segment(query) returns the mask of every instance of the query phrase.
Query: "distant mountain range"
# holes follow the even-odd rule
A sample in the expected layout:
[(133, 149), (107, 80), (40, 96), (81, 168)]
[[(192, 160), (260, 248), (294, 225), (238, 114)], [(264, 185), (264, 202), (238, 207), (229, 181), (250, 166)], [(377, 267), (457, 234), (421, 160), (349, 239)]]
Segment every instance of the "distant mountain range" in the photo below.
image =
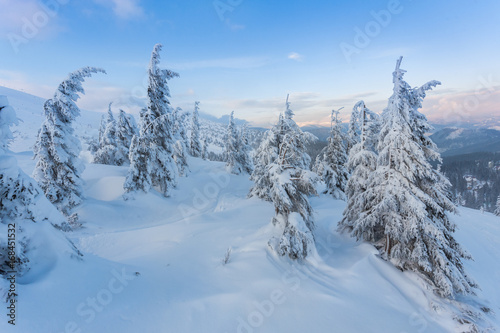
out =
[[(301, 127), (302, 130), (313, 134), (317, 137), (318, 137), (319, 141), (323, 141), (326, 142), (328, 137), (330, 136), (330, 127), (313, 125), (309, 125), (307, 126)], [(344, 131), (348, 131), (348, 124), (343, 122), (342, 127)]]
[(500, 131), (494, 129), (478, 128), (445, 128), (436, 132), (430, 136), (437, 145), (440, 151), (443, 156), (450, 156), (480, 152), (500, 152)]
[[(443, 156), (451, 156), (479, 152), (500, 152), (500, 131), (495, 129), (487, 128), (480, 128), (471, 125), (462, 127), (447, 127), (443, 125), (434, 125), (434, 131), (430, 136), (437, 146)], [(329, 136), (330, 130), (328, 126), (304, 126), (301, 130), (309, 132), (317, 136), (320, 141), (326, 141)], [(347, 130), (348, 124), (343, 124), (344, 130)]]
[[(451, 127), (440, 124), (433, 124), (434, 130), (431, 137), (438, 147), (443, 156), (451, 156), (479, 152), (500, 152), (500, 127), (497, 119), (490, 119), (489, 123), (477, 124), (462, 124), (456, 127)], [(11, 149), (20, 151), (33, 144), (36, 135), (43, 120), (43, 106), (45, 99), (22, 92), (0, 86), (0, 95), (7, 95), (11, 104), (16, 110), (21, 122), (19, 127), (14, 127), (13, 131), (16, 139), (11, 146)], [(80, 119), (74, 125), (78, 134), (83, 137), (95, 135), (103, 113), (82, 110)], [(326, 142), (330, 132), (330, 127), (311, 125), (302, 127), (302, 130), (312, 133), (322, 142)], [(227, 125), (229, 119), (227, 115), (219, 118), (200, 112), (201, 118), (220, 125), (223, 127)], [(259, 132), (267, 130), (263, 128), (251, 127), (254, 131)], [(240, 125), (245, 124), (245, 120), (235, 119), (236, 123)], [(343, 128), (346, 132), (349, 124), (343, 123)]]

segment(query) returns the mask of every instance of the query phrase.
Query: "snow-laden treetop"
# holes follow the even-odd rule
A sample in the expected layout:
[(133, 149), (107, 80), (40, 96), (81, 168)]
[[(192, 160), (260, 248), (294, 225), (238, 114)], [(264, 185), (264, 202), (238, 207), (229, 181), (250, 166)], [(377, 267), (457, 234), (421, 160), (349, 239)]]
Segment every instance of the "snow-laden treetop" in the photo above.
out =
[[(52, 100), (49, 100), (45, 103), (51, 103), (60, 111), (59, 114), (62, 122), (69, 123), (76, 119), (80, 115), (80, 111), (75, 102), (80, 98), (79, 93), (85, 94), (82, 84), (86, 77), (91, 77), (93, 73), (107, 73), (104, 69), (93, 67), (84, 67), (69, 74), (68, 78), (61, 83), (57, 89)], [(45, 108), (46, 112), (51, 112), (52, 108)], [(47, 118), (51, 116), (50, 114), (46, 114)]]

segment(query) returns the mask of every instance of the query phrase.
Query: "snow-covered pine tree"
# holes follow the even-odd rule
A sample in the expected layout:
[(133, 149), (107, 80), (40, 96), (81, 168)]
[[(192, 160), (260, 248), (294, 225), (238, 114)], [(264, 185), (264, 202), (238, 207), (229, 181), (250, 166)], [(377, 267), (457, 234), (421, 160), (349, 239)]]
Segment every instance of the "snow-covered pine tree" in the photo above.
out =
[(174, 154), (173, 156), (177, 166), (178, 171), (180, 176), (185, 176), (189, 168), (187, 160), (187, 135), (185, 125), (185, 119), (186, 115), (181, 108), (176, 108), (174, 111), (174, 137), (175, 139)]
[(458, 207), (463, 206), (463, 198), (461, 193), (457, 193), (456, 196), (455, 201), (455, 205)]
[[(46, 198), (42, 190), (34, 180), (29, 177), (17, 166), (17, 162), (8, 149), (8, 143), (13, 138), (9, 127), (17, 121), (15, 112), (9, 105), (6, 96), (0, 96), (0, 223), (2, 227), (0, 231), (0, 277), (6, 277), (7, 271), (15, 271), (18, 277), (26, 274), (34, 266), (53, 265), (51, 259), (63, 254), (78, 258), (82, 255), (67, 238), (54, 228), (66, 230), (70, 229), (65, 219)], [(16, 248), (14, 249), (8, 244), (9, 234), (15, 234)], [(0, 282), (0, 297), (5, 298), (8, 289), (3, 289)]]
[(251, 174), (253, 168), (251, 159), (249, 153), (250, 148), (247, 141), (243, 127), (240, 131), (235, 124), (234, 119), (234, 111), (231, 111), (230, 118), (226, 133), (226, 139), (224, 153), (226, 164), (226, 170), (230, 173), (237, 174), (246, 173)]
[(5, 95), (0, 95), (0, 153), (3, 157), (8, 153), (8, 149), (10, 141), (13, 140), (13, 136), (10, 127), (18, 124), (18, 120), (16, 117), (15, 111), (9, 104), (8, 99)]
[(124, 113), (126, 111), (120, 110), (117, 126), (116, 139), (118, 150), (120, 156), (124, 156), (124, 163), (130, 163), (129, 157), (130, 149), (132, 141), (133, 136), (139, 134), (138, 128), (134, 118), (131, 114)]
[(74, 135), (72, 123), (81, 112), (75, 102), (79, 99), (79, 93), (84, 94), (82, 84), (86, 77), (90, 77), (94, 73), (106, 73), (102, 68), (85, 67), (70, 74), (68, 78), (60, 84), (53, 98), (47, 101), (44, 106), (45, 119), (39, 132), (34, 148), (34, 157), (36, 161), (36, 165), (33, 176), (40, 185), (48, 199), (66, 216), (71, 215), (72, 209), (81, 203), (83, 195), (82, 182), (80, 176), (85, 167), (78, 157), (81, 150), (80, 141)]
[(100, 147), (101, 142), (103, 142), (103, 138), (107, 123), (107, 119), (105, 114), (104, 113), (101, 117), (100, 125), (98, 135), (98, 150)]
[(452, 298), (457, 294), (472, 294), (477, 286), (473, 280), (468, 277), (463, 266), (462, 259), (471, 259), (470, 255), (459, 245), (452, 235), (456, 227), (449, 219), (448, 212), (455, 212), (456, 208), (449, 198), (450, 183), (441, 173), (430, 164), (430, 160), (440, 160), (439, 154), (434, 148), (431, 140), (421, 138), (421, 131), (428, 125), (424, 116), (418, 112), (427, 89), (440, 83), (432, 81), (420, 88), (412, 88), (402, 79), (405, 71), (400, 69), (401, 57), (393, 74), (394, 92), (383, 114), (383, 125), (379, 135), (377, 168), (370, 178), (366, 197), (373, 207), (368, 211), (362, 212), (351, 233), (356, 237), (373, 243), (379, 247), (381, 254), (402, 270), (409, 270), (419, 272), (433, 282), (441, 296)]
[(199, 106), (200, 102), (196, 100), (192, 118), (191, 133), (190, 152), (193, 157), (200, 157), (201, 155), (201, 150), (202, 150), (200, 142), (200, 135), (199, 112)]
[(234, 111), (232, 111), (230, 115), (229, 122), (226, 133), (224, 154), (226, 162), (226, 168), (227, 172), (235, 174), (241, 174), (243, 170), (241, 163), (239, 159), (239, 150), (240, 146), (238, 134), (236, 126), (234, 122)]
[(100, 164), (113, 165), (122, 165), (129, 159), (123, 154), (124, 152), (118, 148), (117, 137), (117, 124), (115, 119), (113, 115), (111, 107), (112, 103), (110, 103), (108, 109), (107, 115), (105, 119), (104, 128), (102, 135), (100, 135), (99, 149), (96, 153), (94, 157), (94, 163)]
[(357, 144), (360, 140), (359, 136), (361, 131), (359, 127), (359, 121), (360, 113), (358, 105), (361, 102), (358, 102), (353, 108), (351, 115), (348, 129), (347, 140), (347, 149), (348, 153), (349, 153), (353, 146)]
[[(339, 223), (339, 230), (343, 231), (345, 230), (351, 232), (358, 221), (360, 215), (370, 210), (370, 206), (371, 202), (366, 198), (366, 191), (368, 187), (368, 180), (376, 168), (377, 157), (374, 152), (373, 139), (378, 133), (374, 132), (376, 119), (376, 115), (368, 109), (363, 101), (359, 101), (353, 108), (353, 116), (351, 119), (351, 127), (359, 129), (359, 134), (355, 135), (360, 141), (354, 145), (349, 153), (348, 161), (346, 166), (350, 174), (345, 193), (347, 196), (347, 205), (343, 213), (344, 217)], [(355, 119), (354, 123), (352, 119)]]
[(90, 151), (94, 157), (100, 147), (100, 143), (102, 142), (102, 138), (105, 130), (106, 124), (106, 115), (103, 114), (101, 117), (100, 124), (98, 132), (98, 136), (96, 140), (96, 138), (89, 138), (87, 141), (88, 147), (88, 151)]
[(253, 161), (251, 155), (252, 148), (249, 142), (248, 135), (248, 129), (245, 123), (241, 128), (239, 133), (240, 141), (240, 152), (241, 164), (245, 173), (250, 174), (253, 172)]
[(500, 216), (500, 194), (497, 199), (496, 206), (496, 208), (494, 212), (495, 215)]
[(338, 116), (340, 110), (337, 111), (333, 110), (331, 116), (331, 129), (330, 136), (328, 139), (328, 144), (320, 153), (317, 157), (312, 170), (317, 173), (326, 184), (326, 188), (324, 193), (332, 195), (335, 199), (344, 200), (346, 199), (345, 192), (349, 175), (346, 167), (347, 161), (347, 154), (343, 136), (341, 130), (341, 121)]
[(175, 110), (176, 119), (175, 126), (175, 132), (177, 137), (181, 140), (183, 144), (186, 148), (187, 149), (189, 144), (188, 133), (188, 119), (190, 115), (189, 112), (184, 112), (181, 107), (177, 107)]
[(272, 221), (274, 225), (282, 227), (283, 231), (280, 239), (272, 238), (269, 244), (281, 255), (288, 255), (291, 259), (305, 258), (310, 252), (314, 246), (312, 208), (309, 203), (308, 196), (316, 194), (315, 183), (319, 180), (316, 174), (308, 170), (310, 158), (306, 151), (306, 143), (314, 140), (314, 136), (303, 132), (293, 120), (293, 115), (287, 96), (286, 109), (279, 117), (278, 123), (267, 132), (256, 154), (257, 160), (256, 167), (250, 178), (255, 182), (248, 196), (255, 196), (273, 202), (276, 214)]
[(131, 197), (129, 193), (141, 190), (147, 193), (153, 185), (166, 197), (169, 196), (170, 191), (176, 184), (178, 171), (173, 157), (174, 151), (174, 126), (173, 111), (169, 101), (170, 93), (167, 81), (180, 75), (170, 70), (163, 70), (159, 68), (161, 44), (156, 44), (152, 53), (148, 74), (148, 105), (141, 113), (141, 125), (139, 137), (132, 141), (132, 146), (130, 152), (131, 165), (124, 186), (126, 193), (125, 198)]
[(207, 160), (208, 156), (208, 142), (206, 136), (203, 140), (202, 157), (203, 160)]

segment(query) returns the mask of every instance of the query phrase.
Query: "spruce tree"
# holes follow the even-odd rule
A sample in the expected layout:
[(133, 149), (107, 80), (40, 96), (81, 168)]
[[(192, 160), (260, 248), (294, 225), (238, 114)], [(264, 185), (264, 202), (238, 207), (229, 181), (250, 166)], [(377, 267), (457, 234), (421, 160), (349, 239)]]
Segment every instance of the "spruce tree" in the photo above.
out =
[(276, 214), (272, 221), (274, 225), (282, 229), (281, 237), (271, 239), (269, 243), (280, 255), (287, 255), (293, 259), (304, 259), (314, 247), (312, 208), (307, 197), (316, 193), (315, 184), (318, 180), (317, 175), (308, 170), (310, 158), (306, 151), (306, 143), (313, 141), (313, 136), (307, 133), (302, 132), (298, 126), (293, 120), (293, 114), (287, 97), (286, 110), (279, 117), (278, 123), (267, 132), (256, 154), (257, 160), (255, 169), (251, 176), (254, 184), (248, 196), (255, 196), (273, 202)]
[(151, 173), (152, 175), (152, 167), (149, 143), (145, 138), (139, 135), (134, 135), (131, 143), (129, 157), (131, 163), (129, 169), (124, 186), (126, 193), (123, 198), (126, 200), (133, 197), (132, 193), (139, 191), (146, 193), (150, 191), (152, 184)]
[(250, 148), (249, 148), (244, 129), (239, 130), (234, 121), (234, 111), (231, 111), (229, 122), (226, 132), (224, 154), (226, 162), (226, 170), (230, 173), (237, 174), (246, 173), (251, 174), (253, 167), (249, 152)]
[(495, 215), (500, 216), (500, 194), (497, 199), (496, 206), (496, 208), (494, 212)]
[(99, 148), (94, 157), (94, 163), (110, 165), (123, 165), (128, 159), (124, 154), (123, 156), (123, 151), (119, 149), (117, 141), (117, 124), (114, 118), (111, 108), (112, 103), (110, 103), (108, 109), (107, 115), (104, 121), (104, 129), (100, 137)]
[(229, 122), (226, 133), (225, 146), (224, 154), (226, 162), (226, 168), (227, 172), (235, 174), (241, 174), (243, 170), (240, 162), (238, 158), (240, 145), (236, 126), (234, 122), (234, 111), (232, 111), (230, 115)]
[(118, 150), (118, 154), (124, 158), (124, 163), (130, 163), (129, 156), (132, 139), (134, 135), (138, 135), (139, 133), (137, 125), (132, 115), (126, 113), (122, 110), (120, 110), (117, 126), (116, 139)]
[(169, 196), (171, 190), (176, 184), (178, 171), (173, 157), (174, 153), (174, 115), (168, 97), (171, 97), (167, 81), (180, 75), (169, 70), (159, 69), (161, 44), (156, 44), (153, 50), (148, 73), (148, 105), (141, 113), (141, 125), (139, 137), (132, 141), (130, 155), (131, 165), (124, 186), (127, 193), (124, 198), (131, 197), (128, 193), (140, 190), (148, 192), (151, 187), (156, 187), (165, 197)]
[(204, 138), (203, 141), (202, 156), (203, 160), (207, 160), (208, 156), (208, 143), (207, 138)]
[(352, 148), (349, 154), (348, 161), (346, 166), (350, 174), (346, 189), (347, 201), (347, 205), (343, 213), (344, 217), (339, 223), (339, 230), (343, 231), (346, 230), (351, 232), (358, 221), (360, 214), (369, 211), (371, 202), (366, 198), (366, 191), (368, 187), (368, 180), (376, 168), (377, 162), (377, 157), (374, 152), (373, 139), (378, 133), (374, 132), (376, 119), (376, 115), (369, 110), (362, 100), (355, 105), (351, 119), (352, 127), (359, 129), (359, 134), (355, 134), (359, 140)]
[(201, 155), (201, 150), (202, 150), (200, 142), (200, 137), (199, 110), (199, 106), (200, 102), (196, 100), (192, 119), (191, 132), (190, 152), (193, 157), (200, 157)]
[(103, 142), (104, 133), (106, 129), (107, 123), (107, 119), (105, 114), (104, 113), (101, 117), (100, 125), (98, 135), (98, 146), (97, 151), (100, 147), (101, 142)]
[(328, 144), (320, 153), (317, 157), (314, 165), (313, 170), (322, 178), (326, 185), (326, 189), (323, 193), (332, 195), (336, 199), (345, 200), (345, 191), (349, 175), (346, 167), (347, 161), (347, 157), (346, 146), (344, 142), (344, 137), (341, 131), (341, 122), (338, 116), (340, 110), (337, 111), (333, 110), (331, 116), (331, 129), (330, 136), (328, 139)]
[(174, 153), (174, 160), (177, 166), (179, 172), (179, 176), (185, 176), (189, 168), (187, 160), (187, 132), (185, 126), (185, 119), (186, 115), (181, 108), (176, 108), (174, 111), (174, 136), (175, 140)]
[(423, 130), (429, 126), (424, 116), (418, 110), (427, 90), (440, 83), (434, 80), (419, 88), (412, 88), (403, 80), (404, 70), (400, 69), (401, 57), (393, 74), (394, 92), (383, 114), (383, 125), (381, 129), (377, 148), (378, 152), (377, 167), (370, 178), (365, 199), (371, 204), (371, 209), (362, 212), (351, 233), (358, 238), (371, 242), (378, 246), (382, 255), (402, 270), (409, 270), (421, 273), (434, 283), (438, 292), (443, 296), (452, 298), (457, 294), (471, 294), (476, 284), (467, 276), (461, 259), (472, 259), (452, 237), (456, 227), (449, 218), (448, 213), (456, 211), (449, 192), (450, 183), (437, 168), (433, 168), (430, 162), (434, 160), (440, 161), (439, 154), (431, 140), (423, 137)]
[(62, 212), (67, 216), (71, 215), (71, 211), (82, 202), (83, 194), (83, 182), (80, 176), (84, 169), (84, 165), (78, 157), (81, 150), (81, 143), (74, 134), (74, 130), (72, 126), (73, 121), (81, 114), (76, 102), (79, 97), (78, 93), (85, 94), (82, 85), (86, 77), (90, 77), (94, 73), (106, 73), (101, 68), (85, 67), (70, 74), (68, 78), (60, 84), (53, 98), (47, 101), (44, 106), (45, 119), (39, 132), (34, 148), (34, 157), (36, 161), (36, 165), (33, 176), (40, 185), (48, 199)]
[(239, 132), (240, 144), (240, 158), (242, 167), (244, 172), (248, 174), (252, 174), (254, 168), (251, 153), (252, 149), (248, 137), (248, 129), (246, 124), (241, 127)]

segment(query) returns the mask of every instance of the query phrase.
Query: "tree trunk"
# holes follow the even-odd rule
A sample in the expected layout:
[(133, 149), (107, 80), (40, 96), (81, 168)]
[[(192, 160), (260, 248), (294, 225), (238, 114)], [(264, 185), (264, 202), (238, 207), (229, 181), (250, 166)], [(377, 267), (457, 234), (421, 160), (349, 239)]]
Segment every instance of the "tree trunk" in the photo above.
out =
[(390, 256), (391, 246), (391, 240), (389, 235), (387, 233), (386, 238), (386, 245), (385, 250), (388, 260)]

